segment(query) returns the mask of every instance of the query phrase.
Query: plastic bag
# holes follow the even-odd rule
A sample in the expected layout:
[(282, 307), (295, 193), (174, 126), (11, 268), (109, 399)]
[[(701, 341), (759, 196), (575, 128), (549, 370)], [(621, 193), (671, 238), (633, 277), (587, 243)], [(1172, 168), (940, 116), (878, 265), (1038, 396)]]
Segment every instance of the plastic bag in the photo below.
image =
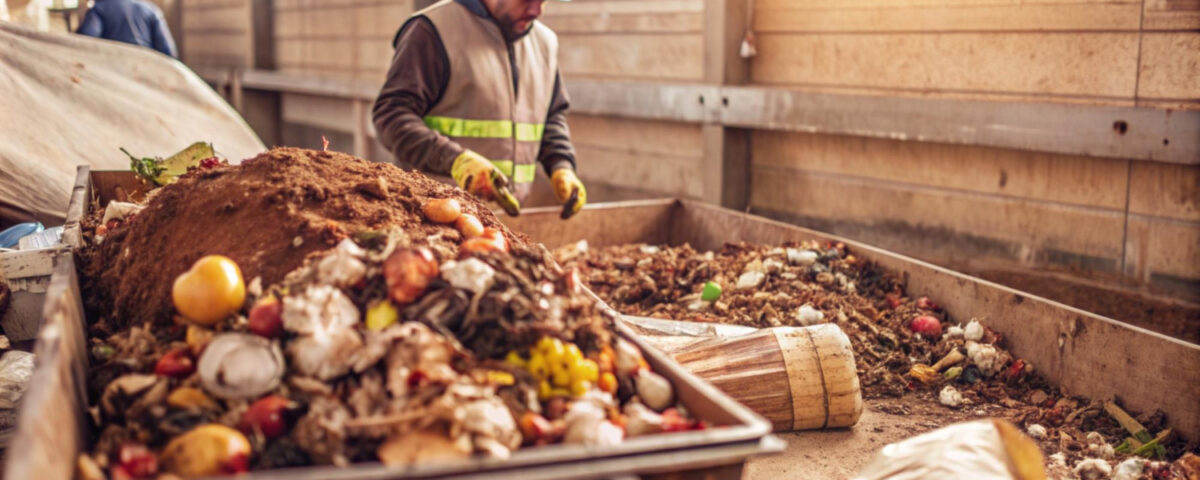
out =
[(35, 355), (29, 352), (13, 350), (5, 353), (0, 358), (0, 409), (14, 409), (26, 391), (33, 372)]
[(983, 419), (953, 425), (886, 446), (880, 452), (855, 478), (855, 480), (945, 480), (970, 478), (976, 480), (1045, 480), (1044, 461), (1038, 446), (1009, 422), (997, 419)]
[(7, 351), (0, 359), (0, 439), (6, 439), (11, 432), (15, 430), (18, 418), (20, 400), (27, 390), (33, 373), (34, 363), (34, 353), (19, 351)]

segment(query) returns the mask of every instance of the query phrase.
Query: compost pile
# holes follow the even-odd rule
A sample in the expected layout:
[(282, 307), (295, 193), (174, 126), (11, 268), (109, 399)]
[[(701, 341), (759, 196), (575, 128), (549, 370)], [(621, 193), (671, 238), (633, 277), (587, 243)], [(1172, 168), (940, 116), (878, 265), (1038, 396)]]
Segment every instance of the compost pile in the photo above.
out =
[[(1164, 461), (1198, 449), (1171, 436), (1161, 411), (1131, 419), (1117, 404), (1074, 397), (1049, 385), (1030, 363), (1007, 352), (1004, 337), (973, 318), (965, 322), (950, 317), (931, 297), (909, 298), (899, 278), (871, 262), (858, 259), (843, 243), (789, 242), (777, 247), (729, 243), (717, 252), (698, 252), (689, 246), (624, 245), (590, 250), (584, 241), (558, 249), (555, 256), (564, 267), (576, 271), (599, 297), (623, 314), (689, 321), (729, 323), (762, 328), (835, 323), (850, 337), (866, 402), (887, 413), (907, 415), (916, 410), (942, 409), (944, 425), (964, 419), (971, 413), (1004, 418), (1026, 428), (1049, 455), (1047, 472), (1056, 478), (1087, 477), (1092, 469), (1111, 468), (1134, 453), (1160, 460), (1144, 464), (1139, 478), (1171, 478), (1182, 470)], [(1136, 439), (1129, 430), (1142, 430)]]
[[(430, 242), (445, 249), (454, 246), (461, 238), (456, 230), (422, 222), (421, 207), (424, 198), (455, 198), (485, 226), (501, 231), (509, 241), (524, 244), (526, 239), (507, 230), (485, 206), (466, 197), (464, 192), (417, 173), (339, 153), (277, 147), (235, 167), (225, 165), (197, 170), (167, 187), (154, 190), (142, 213), (127, 219), (110, 219), (101, 229), (104, 242), (83, 252), (83, 286), (92, 316), (121, 327), (159, 321), (172, 315), (170, 289), (175, 276), (184, 271), (205, 254), (219, 252), (237, 262), (248, 282), (258, 277), (263, 286), (272, 285), (302, 264), (308, 255), (330, 248), (349, 234), (375, 231), (388, 225), (425, 238), (442, 232)], [(104, 218), (104, 210), (96, 208), (93, 222)], [(119, 228), (126, 223), (136, 223), (138, 228)]]
[[(559, 269), (547, 251), (501, 229), (483, 204), (422, 176), (340, 154), (278, 148), (238, 166), (217, 165), (192, 171), (149, 195), (145, 207), (106, 223), (99, 212), (84, 224), (91, 250), (81, 255), (102, 309), (91, 329), (90, 411), (96, 432), (91, 451), (78, 459), (81, 478), (153, 478), (160, 473), (201, 476), (280, 467), (377, 461), (393, 466), (485, 456), (504, 458), (521, 448), (560, 443), (608, 446), (634, 436), (706, 428), (678, 405), (672, 384), (649, 367), (636, 346), (613, 335), (613, 316), (582, 291), (578, 278)], [(141, 305), (119, 296), (137, 293)], [(158, 229), (183, 228), (189, 235)]]

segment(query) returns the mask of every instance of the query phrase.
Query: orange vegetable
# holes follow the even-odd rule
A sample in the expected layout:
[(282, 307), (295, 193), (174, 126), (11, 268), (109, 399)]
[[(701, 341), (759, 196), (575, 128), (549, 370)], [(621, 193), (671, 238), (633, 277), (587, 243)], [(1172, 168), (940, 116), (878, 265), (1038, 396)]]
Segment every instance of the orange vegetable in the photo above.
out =
[(503, 245), (499, 244), (493, 240), (485, 238), (479, 237), (469, 239), (463, 242), (460, 247), (460, 255), (463, 256), (470, 253), (489, 252), (503, 252), (506, 250)]
[(508, 250), (507, 240), (504, 236), (498, 229), (488, 227), (483, 229), (481, 237), (493, 240), (495, 242), (502, 247), (504, 251)]
[(603, 391), (609, 393), (616, 393), (618, 386), (618, 382), (615, 376), (612, 372), (603, 372), (599, 377), (598, 387)]
[(545, 439), (550, 433), (553, 427), (547, 419), (541, 415), (533, 412), (525, 412), (522, 416), (519, 422), (519, 427), (526, 444), (532, 444)]
[(475, 238), (481, 236), (484, 231), (484, 227), (477, 217), (473, 215), (464, 213), (456, 220), (456, 227), (463, 237), (467, 239)]
[(415, 302), (425, 291), (438, 273), (438, 266), (431, 252), (425, 248), (401, 249), (396, 251), (384, 262), (383, 271), (389, 293), (393, 301), (402, 306)]
[(454, 222), (462, 215), (461, 204), (455, 199), (452, 198), (448, 199), (434, 199), (427, 202), (423, 207), (423, 212), (427, 218), (434, 222), (446, 224)]
[(177, 277), (172, 287), (172, 297), (175, 307), (183, 316), (200, 325), (211, 326), (241, 309), (245, 299), (245, 287), (242, 275), (236, 263), (227, 257), (216, 255), (209, 255), (200, 259), (187, 271)]

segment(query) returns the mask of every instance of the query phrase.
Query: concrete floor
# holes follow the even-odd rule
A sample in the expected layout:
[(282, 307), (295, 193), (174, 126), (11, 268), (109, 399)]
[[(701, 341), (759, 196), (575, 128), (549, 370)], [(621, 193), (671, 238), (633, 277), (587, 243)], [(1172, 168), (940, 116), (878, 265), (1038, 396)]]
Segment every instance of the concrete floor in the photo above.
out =
[(744, 472), (743, 478), (749, 480), (805, 478), (820, 479), (848, 479), (860, 471), (883, 446), (956, 422), (984, 416), (986, 412), (952, 411), (928, 404), (928, 400), (910, 397), (901, 402), (914, 407), (912, 413), (903, 415), (887, 413), (876, 407), (881, 404), (868, 400), (858, 424), (849, 429), (780, 433), (775, 434), (788, 443), (785, 451), (779, 454), (751, 459)]

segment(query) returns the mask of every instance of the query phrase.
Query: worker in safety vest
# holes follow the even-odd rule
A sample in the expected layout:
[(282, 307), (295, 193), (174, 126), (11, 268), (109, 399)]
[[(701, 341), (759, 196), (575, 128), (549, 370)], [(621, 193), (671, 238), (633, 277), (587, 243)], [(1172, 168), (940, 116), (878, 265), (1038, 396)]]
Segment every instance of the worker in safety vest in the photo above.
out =
[(488, 200), (497, 201), (511, 215), (518, 213), (519, 201), (528, 195), (539, 163), (551, 180), (557, 199), (564, 204), (564, 217), (578, 211), (586, 202), (586, 191), (575, 173), (575, 157), (565, 116), (569, 102), (557, 68), (558, 37), (537, 19), (545, 8), (543, 0), (443, 0), (412, 15), (396, 34), (394, 60), (372, 111), (378, 137), (400, 163), (432, 174), (449, 175), (461, 188)]

